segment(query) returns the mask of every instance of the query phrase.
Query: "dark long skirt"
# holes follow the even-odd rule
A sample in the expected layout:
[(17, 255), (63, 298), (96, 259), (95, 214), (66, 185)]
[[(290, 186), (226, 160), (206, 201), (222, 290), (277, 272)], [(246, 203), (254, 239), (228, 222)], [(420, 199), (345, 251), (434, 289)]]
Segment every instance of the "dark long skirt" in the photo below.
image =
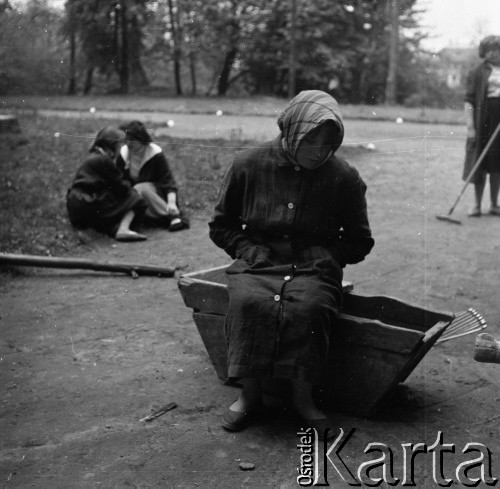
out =
[(121, 220), (126, 213), (131, 210), (135, 211), (137, 217), (141, 217), (147, 207), (146, 203), (138, 194), (135, 190), (131, 189), (127, 195), (119, 197), (110, 192), (106, 192), (100, 195), (90, 194), (78, 188), (73, 188), (68, 191), (66, 203), (69, 219), (73, 226), (80, 229), (93, 228), (98, 231), (113, 236), (115, 235)]
[(321, 383), (327, 358), (333, 323), (342, 303), (342, 270), (332, 259), (323, 258), (304, 263), (280, 264), (254, 269), (243, 260), (238, 260), (227, 270), (230, 301), (226, 321), (226, 335), (228, 343), (228, 376), (233, 379), (248, 377), (264, 379), (295, 379), (300, 376), (310, 383)]
[[(478, 132), (482, 136), (477, 140), (472, 140), (468, 139), (466, 142), (466, 155), (464, 164), (463, 179), (466, 180), (478, 159), (481, 153), (488, 143), (496, 128), (500, 122), (500, 98), (490, 98), (486, 100), (482, 126)], [(500, 135), (494, 140), (480, 166), (476, 171), (475, 176), (472, 177), (471, 182), (475, 183), (483, 179), (486, 173), (496, 173), (500, 172)]]
[[(489, 141), (500, 121), (500, 98), (489, 98), (487, 100), (485, 109), (486, 113), (484, 120), (484, 125), (481, 132), (482, 134), (479, 151), (482, 151)], [(500, 135), (495, 138), (495, 139), (490, 147), (482, 165), (481, 165), (487, 173), (500, 172)]]

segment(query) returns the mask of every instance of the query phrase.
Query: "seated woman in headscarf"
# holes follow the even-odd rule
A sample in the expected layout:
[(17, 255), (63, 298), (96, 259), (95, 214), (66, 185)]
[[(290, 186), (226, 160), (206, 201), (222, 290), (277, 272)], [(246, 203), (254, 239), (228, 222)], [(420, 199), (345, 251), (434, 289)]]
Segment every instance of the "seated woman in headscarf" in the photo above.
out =
[(139, 121), (132, 121), (119, 127), (126, 133), (126, 144), (121, 148), (117, 163), (118, 167), (122, 170), (125, 178), (130, 181), (136, 191), (141, 195), (148, 205), (145, 215), (151, 223), (165, 227), (170, 231), (177, 231), (189, 227), (189, 221), (179, 208), (177, 185), (167, 160), (160, 146), (152, 142), (152, 138), (143, 123)]
[(90, 149), (90, 154), (77, 171), (72, 185), (68, 191), (66, 201), (69, 218), (72, 225), (79, 229), (93, 228), (98, 231), (109, 235), (120, 241), (141, 241), (147, 239), (144, 235), (138, 233), (130, 228), (134, 219), (145, 212), (147, 204), (123, 177), (115, 163), (119, 150), (125, 139), (125, 132), (113, 127), (106, 127), (99, 131)]
[(341, 305), (343, 269), (346, 265), (362, 261), (374, 245), (368, 220), (365, 196), (366, 186), (356, 169), (334, 154), (343, 141), (344, 128), (338, 104), (333, 97), (322, 91), (312, 90), (302, 92), (293, 99), (277, 120), (281, 133), (276, 139), (239, 153), (226, 172), (210, 225), (210, 239), (236, 260), (227, 270), (229, 299), (226, 327), (228, 347), (228, 377), (244, 384), (240, 395), (223, 416), (222, 425), (226, 430), (239, 431), (248, 425), (261, 401), (261, 379), (288, 379), (293, 387), (292, 401), (305, 426), (315, 428), (321, 438), (331, 425), (324, 413), (316, 407), (312, 394), (313, 385), (322, 383), (330, 342), (335, 340), (335, 319)]

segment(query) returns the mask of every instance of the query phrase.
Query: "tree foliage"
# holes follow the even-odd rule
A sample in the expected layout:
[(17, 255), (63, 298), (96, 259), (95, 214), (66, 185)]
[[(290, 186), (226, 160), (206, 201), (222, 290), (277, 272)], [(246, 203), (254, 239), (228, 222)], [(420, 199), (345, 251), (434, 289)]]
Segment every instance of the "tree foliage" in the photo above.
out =
[[(3, 66), (0, 76), (0, 92), (10, 92), (96, 92), (161, 90), (173, 94), (257, 94), (286, 96), (290, 82), (291, 0), (66, 0), (64, 11), (51, 9), (48, 0), (33, 0), (23, 9), (14, 10), (8, 0), (0, 0), (0, 35)], [(346, 2), (327, 0), (296, 0), (296, 27), (292, 37), (296, 40), (294, 71), (296, 90), (315, 88), (331, 91), (345, 103), (381, 103), (385, 100), (391, 36), (390, 0), (353, 0)], [(399, 32), (396, 101), (416, 100), (425, 63), (420, 44), (423, 35), (419, 27), (415, 0), (397, 0)], [(28, 41), (22, 33), (28, 29), (34, 34)], [(443, 88), (437, 80), (432, 89), (443, 92)]]
[(61, 93), (66, 82), (65, 48), (53, 26), (58, 24), (61, 15), (49, 7), (46, 0), (31, 0), (22, 13), (13, 8), (10, 2), (3, 0), (0, 5), (0, 93), (29, 93), (35, 91), (39, 93)]
[(78, 41), (82, 70), (84, 74), (84, 93), (89, 92), (92, 86), (92, 78), (94, 71), (103, 76), (109, 86), (119, 85), (113, 89), (124, 93), (128, 92), (130, 71), (140, 84), (147, 85), (147, 78), (141, 65), (142, 35), (142, 29), (146, 22), (146, 0), (67, 0), (65, 6), (65, 16), (62, 32), (68, 36), (74, 36)]

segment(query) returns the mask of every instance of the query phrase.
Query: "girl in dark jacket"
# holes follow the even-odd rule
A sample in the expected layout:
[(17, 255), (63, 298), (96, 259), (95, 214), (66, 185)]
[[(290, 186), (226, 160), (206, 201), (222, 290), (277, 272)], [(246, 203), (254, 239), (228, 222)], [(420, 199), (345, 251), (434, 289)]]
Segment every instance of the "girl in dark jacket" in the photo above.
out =
[(123, 177), (120, 171), (116, 166), (115, 162), (119, 149), (125, 138), (124, 132), (114, 127), (107, 127), (99, 131), (90, 149), (90, 155), (78, 169), (71, 187), (67, 193), (67, 209), (70, 221), (78, 229), (93, 228), (100, 232), (106, 233), (120, 241), (139, 241), (146, 240), (145, 236), (130, 229), (131, 224), (135, 217), (144, 213), (147, 207), (146, 203)]
[(141, 195), (148, 205), (145, 215), (149, 220), (166, 227), (171, 231), (176, 231), (189, 227), (189, 221), (179, 208), (178, 201), (178, 192), (177, 185), (167, 160), (160, 146), (152, 142), (152, 139), (143, 123), (139, 121), (130, 122), (119, 127), (126, 133), (126, 144), (121, 149), (117, 164), (122, 171), (126, 179), (133, 185), (135, 190)]

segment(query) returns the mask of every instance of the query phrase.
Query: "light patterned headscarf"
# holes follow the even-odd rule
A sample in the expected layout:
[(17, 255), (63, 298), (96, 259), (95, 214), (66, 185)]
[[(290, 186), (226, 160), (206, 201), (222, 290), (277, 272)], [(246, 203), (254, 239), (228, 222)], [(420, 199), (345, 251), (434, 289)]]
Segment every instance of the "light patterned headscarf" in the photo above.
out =
[(344, 134), (344, 128), (341, 113), (337, 101), (330, 95), (325, 92), (317, 90), (302, 91), (292, 99), (278, 118), (278, 125), (282, 133), (283, 141), (283, 147), (292, 159), (294, 159), (298, 148), (302, 140), (306, 134), (321, 124), (332, 120), (337, 126), (339, 130), (336, 140), (332, 142), (333, 149), (332, 154), (339, 148), (342, 143)]

